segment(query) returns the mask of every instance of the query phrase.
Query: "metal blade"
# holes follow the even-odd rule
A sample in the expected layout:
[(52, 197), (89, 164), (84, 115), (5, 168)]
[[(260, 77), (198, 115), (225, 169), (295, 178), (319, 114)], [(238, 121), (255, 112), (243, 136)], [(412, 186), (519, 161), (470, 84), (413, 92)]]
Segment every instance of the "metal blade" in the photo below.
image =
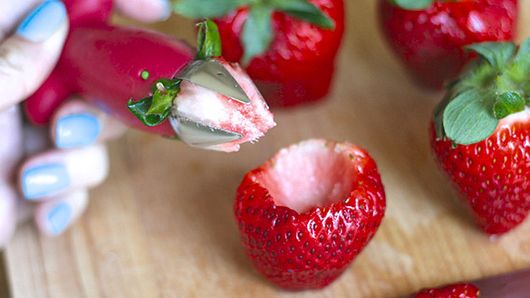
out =
[(188, 119), (173, 115), (170, 118), (170, 123), (177, 134), (182, 141), (192, 146), (199, 147), (206, 147), (224, 144), (241, 139), (241, 134), (207, 126)]
[(250, 100), (235, 78), (228, 72), (222, 64), (215, 60), (211, 59), (209, 60), (199, 60), (192, 63), (180, 74), (176, 77), (179, 79), (185, 80), (213, 91), (245, 104), (249, 104)]
[(530, 270), (529, 269), (496, 276), (479, 280), (472, 283), (480, 289), (480, 298), (526, 298), (530, 297)]

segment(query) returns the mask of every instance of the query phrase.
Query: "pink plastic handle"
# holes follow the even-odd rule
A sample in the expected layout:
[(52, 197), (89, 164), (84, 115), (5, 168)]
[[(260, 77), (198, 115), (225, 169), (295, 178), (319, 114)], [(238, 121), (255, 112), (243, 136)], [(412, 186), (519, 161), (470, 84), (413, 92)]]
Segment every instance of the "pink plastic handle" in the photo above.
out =
[[(111, 0), (65, 0), (71, 19), (71, 29), (61, 57), (56, 68), (40, 89), (24, 103), (29, 120), (37, 124), (47, 124), (54, 112), (63, 101), (73, 94), (79, 94), (99, 107), (106, 112), (116, 117), (128, 125), (149, 132), (174, 137), (174, 132), (169, 123), (154, 127), (147, 127), (136, 118), (127, 108), (127, 102), (131, 99), (138, 100), (148, 96), (151, 91), (151, 86), (159, 79), (173, 77), (194, 59), (194, 50), (185, 43), (156, 32), (127, 27), (117, 27), (106, 24), (112, 9)], [(147, 79), (142, 73), (149, 74)]]

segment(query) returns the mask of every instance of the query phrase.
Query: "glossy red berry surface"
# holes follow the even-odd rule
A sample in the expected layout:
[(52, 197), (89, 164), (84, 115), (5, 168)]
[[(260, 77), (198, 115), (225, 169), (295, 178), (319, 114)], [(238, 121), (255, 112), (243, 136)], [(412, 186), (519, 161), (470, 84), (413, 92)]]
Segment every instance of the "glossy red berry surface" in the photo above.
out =
[(471, 284), (455, 284), (457, 285), (452, 285), (441, 288), (435, 289), (429, 289), (423, 290), (412, 297), (416, 298), (476, 298), (480, 297), (480, 293), (478, 288)]
[(465, 64), (469, 61), (470, 55), (464, 51), (464, 47), (471, 44), (487, 41), (501, 41), (512, 40), (516, 31), (518, 11), (518, 0), (470, 0), (448, 1), (435, 1), (431, 7), (423, 10), (405, 10), (393, 4), (388, 0), (379, 0), (379, 11), (382, 30), (390, 46), (400, 59), (413, 78), (422, 85), (433, 88), (441, 88), (447, 82), (457, 76)]
[[(289, 289), (321, 288), (331, 283), (346, 269), (348, 265), (362, 250), (372, 238), (380, 225), (386, 206), (384, 189), (374, 160), (364, 151), (350, 144), (325, 143), (324, 141), (308, 141), (282, 151), (274, 158), (260, 167), (248, 173), (239, 187), (235, 204), (235, 215), (246, 251), (258, 271), (278, 286)], [(317, 198), (312, 193), (319, 193)]]
[[(508, 232), (522, 222), (527, 216), (530, 209), (530, 150), (530, 120), (514, 121), (508, 119), (503, 121), (495, 133), (484, 141), (471, 145), (457, 145), (455, 148), (449, 140), (437, 140), (434, 136), (434, 130), (431, 131), (431, 141), (432, 147), (441, 167), (448, 175), (462, 196), (468, 203), (474, 212), (481, 227), (489, 234), (502, 234)], [(525, 111), (509, 117), (528, 117)]]
[[(313, 4), (333, 20), (335, 24), (335, 29), (322, 29), (303, 20), (297, 19), (282, 12), (274, 12), (273, 17), (273, 28), (274, 40), (266, 53), (251, 60), (246, 70), (256, 82), (269, 104), (274, 107), (289, 107), (320, 100), (329, 93), (335, 69), (335, 60), (342, 41), (345, 26), (344, 19), (344, 0), (309, 0)], [(223, 44), (223, 55), (228, 61), (239, 62), (243, 56), (243, 49), (241, 41), (243, 26), (248, 16), (248, 8), (243, 8), (235, 11), (222, 18), (216, 20), (220, 30)]]

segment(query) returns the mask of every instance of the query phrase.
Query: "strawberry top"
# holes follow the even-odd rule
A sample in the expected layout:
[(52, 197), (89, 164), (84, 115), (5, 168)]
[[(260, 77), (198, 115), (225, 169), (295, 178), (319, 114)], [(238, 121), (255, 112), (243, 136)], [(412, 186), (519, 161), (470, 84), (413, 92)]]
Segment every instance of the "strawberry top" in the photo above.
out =
[(523, 111), (530, 102), (530, 39), (527, 39), (518, 50), (516, 45), (508, 42), (500, 43), (483, 43), (473, 45), (467, 48), (480, 56), (460, 78), (451, 85), (447, 95), (435, 112), (436, 134), (438, 138), (446, 137), (455, 144), (468, 145), (482, 141), (492, 135), (499, 125), (500, 120), (512, 114)]
[[(225, 50), (225, 57), (230, 61), (241, 61), (245, 64), (250, 64), (250, 68), (268, 66), (273, 61), (278, 69), (286, 69), (280, 64), (288, 62), (290, 67), (298, 61), (308, 63), (322, 56), (329, 56), (334, 57), (340, 44), (344, 27), (344, 9), (342, 0), (278, 0), (266, 1), (244, 0), (240, 1), (216, 0), (208, 0), (216, 3), (206, 9), (207, 4), (201, 2), (201, 8), (197, 5), (195, 0), (181, 0), (176, 6), (176, 12), (194, 18), (215, 17), (220, 30), (223, 42), (231, 46)], [(280, 71), (275, 75), (283, 75)]]

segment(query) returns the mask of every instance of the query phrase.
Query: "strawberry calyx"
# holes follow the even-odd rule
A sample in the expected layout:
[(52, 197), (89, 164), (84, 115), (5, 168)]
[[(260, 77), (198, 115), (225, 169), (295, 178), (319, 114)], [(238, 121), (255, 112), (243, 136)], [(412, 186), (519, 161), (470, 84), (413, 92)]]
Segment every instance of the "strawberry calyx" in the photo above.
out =
[[(145, 125), (150, 127), (157, 126), (164, 122), (169, 117), (175, 99), (179, 93), (182, 80), (177, 78), (170, 79), (160, 79), (153, 83), (151, 95), (138, 101), (131, 99), (128, 102), (128, 110), (132, 113)], [(205, 20), (198, 23), (198, 48), (196, 60), (206, 60), (211, 58), (220, 57), (222, 54), (222, 48), (220, 35), (216, 24), (210, 20)], [(150, 74), (145, 71), (141, 73), (142, 79), (147, 80)]]
[(425, 9), (431, 6), (435, 1), (436, 0), (390, 0), (393, 4), (407, 10), (420, 10)]
[(244, 49), (244, 54), (241, 62), (246, 65), (255, 57), (264, 54), (269, 48), (273, 40), (273, 30), (272, 21), (273, 13), (277, 11), (282, 12), (293, 17), (313, 24), (321, 28), (331, 30), (335, 28), (335, 22), (321, 10), (307, 0), (203, 0), (199, 1), (195, 0), (179, 0), (174, 6), (175, 12), (184, 16), (195, 19), (200, 18), (217, 18), (222, 17), (239, 8), (248, 8), (249, 12), (248, 17), (244, 24), (241, 39)]
[(454, 82), (450, 85), (446, 96), (435, 111), (434, 119), (437, 138), (447, 138), (455, 144), (468, 145), (483, 141), (494, 133), (501, 119), (524, 110), (530, 103), (530, 39), (527, 39), (519, 48), (512, 42), (488, 42), (471, 45), (467, 49), (478, 54), (481, 58), (474, 61), (467, 70)]

